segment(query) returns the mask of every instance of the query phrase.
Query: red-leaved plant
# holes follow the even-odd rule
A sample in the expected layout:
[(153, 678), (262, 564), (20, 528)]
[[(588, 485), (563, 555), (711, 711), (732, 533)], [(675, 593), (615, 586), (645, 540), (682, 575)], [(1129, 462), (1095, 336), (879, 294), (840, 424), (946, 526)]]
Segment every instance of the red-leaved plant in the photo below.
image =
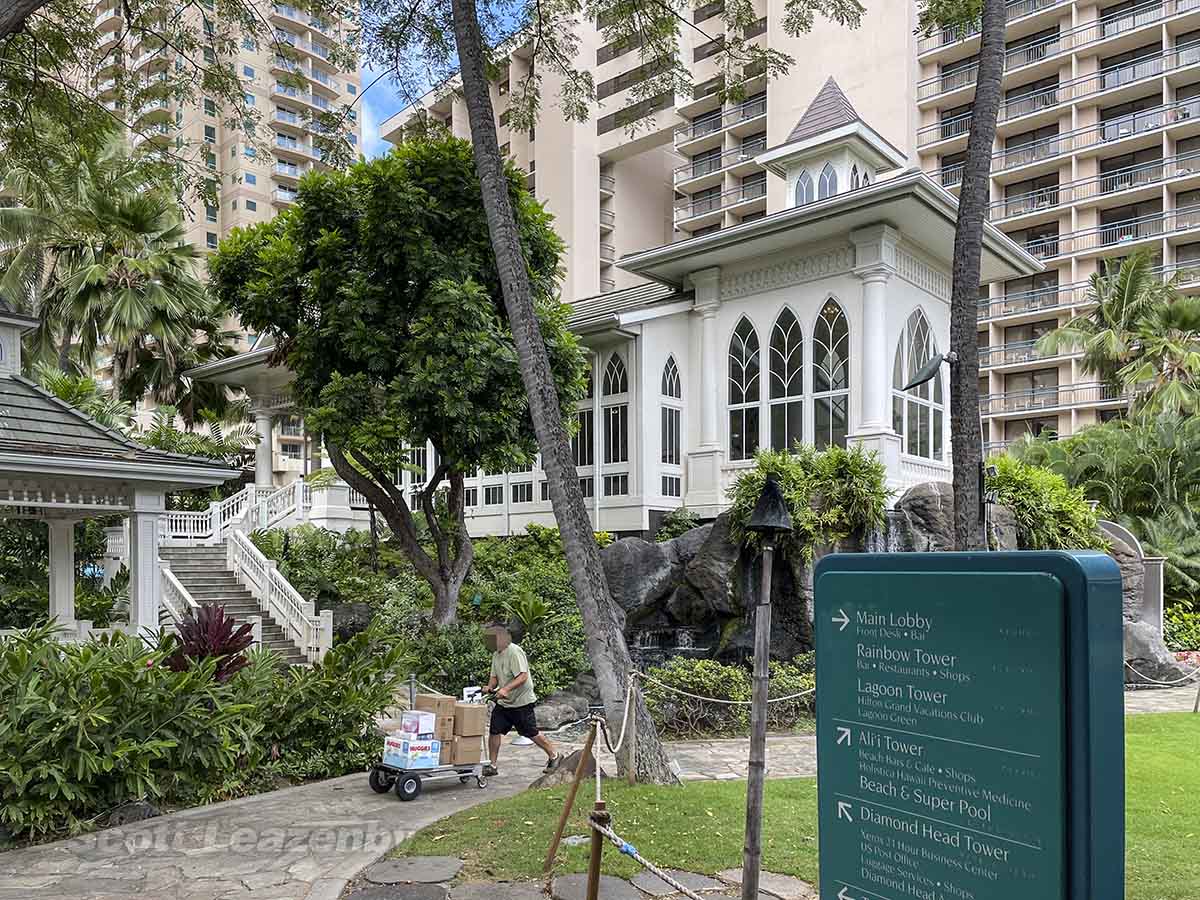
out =
[(223, 605), (203, 604), (194, 616), (191, 610), (177, 626), (176, 649), (163, 662), (172, 671), (186, 671), (191, 661), (214, 657), (218, 659), (215, 677), (218, 682), (225, 682), (249, 663), (242, 652), (253, 643), (252, 627), (248, 622), (236, 627), (235, 619), (226, 615)]

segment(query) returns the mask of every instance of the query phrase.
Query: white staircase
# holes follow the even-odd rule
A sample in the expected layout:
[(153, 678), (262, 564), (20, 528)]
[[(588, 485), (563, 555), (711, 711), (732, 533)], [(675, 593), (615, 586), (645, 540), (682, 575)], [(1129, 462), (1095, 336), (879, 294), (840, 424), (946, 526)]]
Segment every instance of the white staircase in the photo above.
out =
[[(286, 663), (310, 663), (320, 660), (332, 645), (332, 612), (316, 613), (312, 602), (305, 600), (247, 536), (250, 531), (274, 527), (285, 527), (303, 521), (311, 500), (310, 487), (300, 480), (279, 489), (250, 486), (202, 511), (168, 511), (159, 518), (160, 595), (161, 599), (160, 624), (170, 628), (202, 604), (220, 602), (238, 622), (252, 621), (261, 644), (276, 650)], [(107, 556), (118, 561), (128, 560), (128, 534), (121, 529), (110, 529)]]

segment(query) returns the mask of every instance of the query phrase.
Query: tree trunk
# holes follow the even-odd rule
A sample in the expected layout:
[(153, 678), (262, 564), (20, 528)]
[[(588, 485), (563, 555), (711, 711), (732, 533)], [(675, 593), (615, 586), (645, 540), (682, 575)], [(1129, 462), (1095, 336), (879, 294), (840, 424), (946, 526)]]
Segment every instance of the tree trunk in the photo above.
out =
[(1005, 15), (1005, 0), (983, 0), (981, 40), (975, 98), (961, 184), (955, 237), (950, 325), (950, 349), (952, 353), (950, 403), (953, 477), (955, 546), (959, 551), (985, 548), (980, 507), (980, 472), (982, 461), (982, 444), (978, 390), (978, 303), (983, 225), (990, 192), (990, 169), (1000, 97), (1003, 66)]
[(342, 480), (362, 494), (367, 500), (371, 516), (373, 553), (377, 553), (375, 510), (383, 515), (396, 541), (417, 572), (429, 585), (435, 599), (431, 622), (441, 628), (455, 622), (459, 596), (473, 560), (473, 547), (463, 521), (464, 509), (463, 501), (464, 483), (461, 475), (452, 473), (450, 479), (450, 509), (459, 524), (456, 536), (447, 534), (432, 515), (432, 498), (445, 472), (440, 468), (422, 492), (422, 502), (426, 504), (431, 536), (437, 550), (437, 560), (431, 558), (419, 540), (414, 521), (401, 489), (387, 479), (385, 471), (365, 456), (356, 455), (355, 459), (371, 476), (364, 475), (347, 457), (345, 451), (326, 437), (326, 448), (331, 464)]
[[(624, 637), (624, 615), (609, 593), (592, 527), (579, 484), (546, 349), (538, 325), (531, 288), (499, 150), (475, 0), (452, 0), (454, 28), (477, 172), (510, 327), (512, 331), (554, 511), (586, 635), (586, 645), (610, 724), (622, 721), (626, 686), (634, 667)], [(640, 693), (635, 691), (634, 700), (638, 740), (634, 768), (639, 780), (660, 783), (676, 781)], [(618, 759), (620, 773), (627, 772), (628, 760)]]
[(376, 510), (373, 503), (369, 503), (368, 507), (371, 544), (371, 557), (372, 571), (377, 574), (379, 570), (379, 551), (378, 528)]
[(0, 39), (6, 38), (10, 35), (23, 29), (26, 18), (50, 2), (50, 0), (8, 0), (0, 6)]

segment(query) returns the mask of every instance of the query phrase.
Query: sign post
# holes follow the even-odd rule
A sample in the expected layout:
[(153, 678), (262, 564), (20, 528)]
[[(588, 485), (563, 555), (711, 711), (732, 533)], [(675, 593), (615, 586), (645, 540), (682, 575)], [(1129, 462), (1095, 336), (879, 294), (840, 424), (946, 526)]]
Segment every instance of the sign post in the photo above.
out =
[(815, 571), (821, 900), (1122, 900), (1124, 894), (1122, 645), (1120, 577), (1116, 563), (1102, 553), (852, 554), (825, 557)]

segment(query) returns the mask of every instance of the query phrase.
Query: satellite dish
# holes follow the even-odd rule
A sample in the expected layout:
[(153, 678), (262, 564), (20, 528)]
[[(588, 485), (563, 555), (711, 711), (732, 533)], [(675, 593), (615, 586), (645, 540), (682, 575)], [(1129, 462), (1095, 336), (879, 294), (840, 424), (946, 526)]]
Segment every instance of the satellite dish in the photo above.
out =
[(931, 380), (938, 372), (945, 359), (943, 355), (935, 355), (922, 366), (909, 383), (904, 386), (902, 390), (907, 391), (913, 388)]

